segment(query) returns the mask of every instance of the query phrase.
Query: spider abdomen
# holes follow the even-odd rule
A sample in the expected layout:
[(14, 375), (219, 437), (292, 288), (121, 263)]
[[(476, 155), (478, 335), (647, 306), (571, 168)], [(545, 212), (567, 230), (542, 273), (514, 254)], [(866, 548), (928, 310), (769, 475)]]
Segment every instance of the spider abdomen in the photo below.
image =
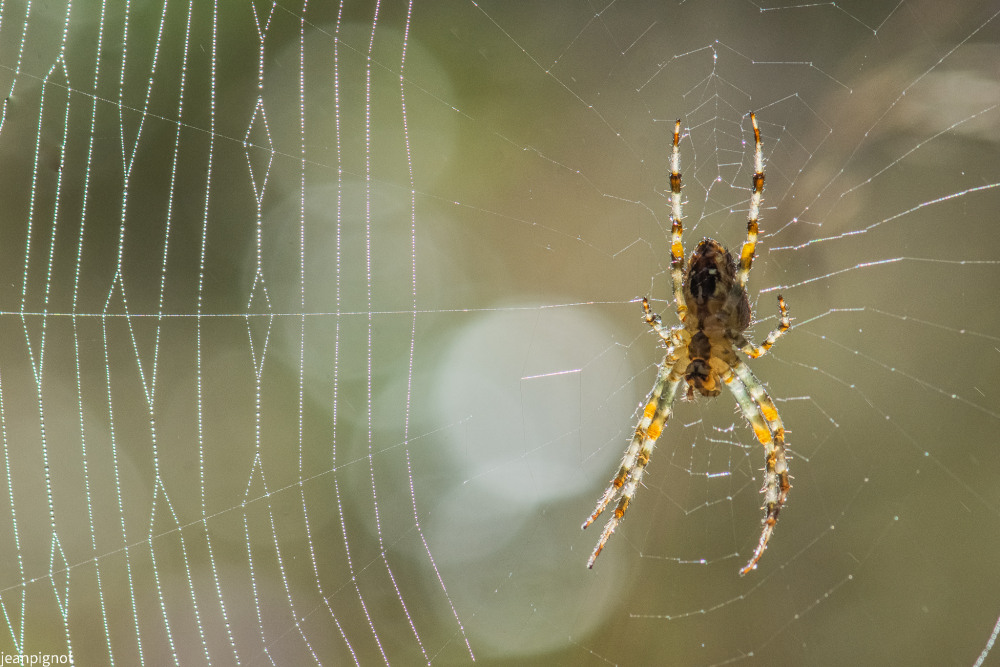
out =
[(706, 307), (713, 301), (725, 298), (735, 281), (736, 267), (732, 256), (725, 247), (713, 239), (705, 238), (698, 245), (689, 260), (685, 282), (685, 295), (688, 299), (688, 306)]
[(723, 335), (737, 335), (749, 327), (751, 316), (748, 297), (745, 290), (737, 281), (737, 263), (730, 252), (720, 243), (710, 238), (704, 238), (690, 256), (684, 283), (684, 295), (689, 309), (694, 317), (693, 322), (697, 330), (705, 330), (710, 339)]

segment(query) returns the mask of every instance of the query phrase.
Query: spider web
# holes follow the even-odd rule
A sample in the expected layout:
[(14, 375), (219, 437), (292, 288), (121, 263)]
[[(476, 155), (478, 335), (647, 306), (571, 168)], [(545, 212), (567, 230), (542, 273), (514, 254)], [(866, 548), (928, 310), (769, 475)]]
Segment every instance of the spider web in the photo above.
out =
[[(988, 230), (1000, 200), (996, 129), (1000, 115), (1000, 16), (990, 2), (779, 5), (725, 2), (503, 3), (497, 2), (189, 3), (0, 4), (3, 186), (0, 383), (0, 653), (69, 655), (79, 664), (463, 664), (473, 660), (549, 664), (720, 664), (760, 659), (777, 664), (974, 664), (989, 660), (1000, 623), (1000, 585), (991, 562), (1000, 545), (996, 285), (1000, 244)], [(749, 281), (757, 342), (775, 325), (779, 291), (788, 301), (794, 328), (752, 369), (767, 385), (789, 430), (793, 490), (758, 571), (737, 577), (759, 534), (762, 451), (726, 393), (715, 401), (678, 402), (628, 516), (591, 572), (583, 566), (598, 534), (578, 528), (617, 465), (663, 352), (640, 318), (643, 294), (671, 324), (667, 154), (674, 120), (680, 117), (686, 248), (707, 235), (733, 247), (742, 242), (753, 160), (748, 110), (756, 110), (764, 143), (766, 178), (758, 255)]]

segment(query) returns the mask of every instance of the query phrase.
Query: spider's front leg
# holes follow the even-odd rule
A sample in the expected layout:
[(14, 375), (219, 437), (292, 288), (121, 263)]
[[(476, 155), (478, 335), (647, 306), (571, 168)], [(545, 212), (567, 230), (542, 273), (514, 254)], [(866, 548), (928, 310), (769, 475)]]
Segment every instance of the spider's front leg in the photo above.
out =
[(649, 397), (632, 439), (625, 453), (619, 470), (598, 502), (594, 512), (582, 525), (583, 530), (594, 522), (617, 496), (618, 502), (612, 517), (608, 521), (587, 564), (590, 569), (624, 515), (638, 487), (656, 441), (669, 417), (677, 389), (683, 378), (681, 371), (677, 370), (678, 360), (671, 349), (662, 362), (656, 383)]
[(783, 423), (772, 400), (758, 379), (742, 361), (737, 359), (732, 368), (723, 379), (735, 397), (744, 415), (750, 423), (757, 439), (765, 448), (765, 480), (762, 490), (765, 495), (765, 514), (761, 536), (750, 560), (740, 571), (741, 576), (756, 568), (775, 528), (779, 513), (786, 501), (790, 485), (785, 449)]

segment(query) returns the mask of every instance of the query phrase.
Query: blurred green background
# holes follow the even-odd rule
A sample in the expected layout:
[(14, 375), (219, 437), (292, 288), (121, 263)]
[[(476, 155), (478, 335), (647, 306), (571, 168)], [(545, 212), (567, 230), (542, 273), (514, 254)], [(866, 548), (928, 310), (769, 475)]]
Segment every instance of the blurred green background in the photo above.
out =
[[(0, 436), (0, 652), (72, 653), (78, 664), (669, 664), (973, 664), (987, 647), (1000, 613), (1000, 509), (998, 268), (1000, 18), (993, 3), (874, 2), (763, 6), (746, 2), (444, 2), (5, 4), (0, 25), (2, 220), (0, 227)], [(708, 235), (732, 247), (743, 242), (752, 163), (751, 109), (760, 121), (767, 170), (760, 243), (750, 282), (757, 341), (776, 323), (776, 294), (787, 299), (794, 327), (753, 369), (767, 385), (787, 426), (793, 488), (770, 546), (755, 573), (737, 576), (759, 537), (762, 452), (729, 396), (678, 403), (627, 518), (591, 572), (584, 567), (599, 531), (578, 529), (618, 465), (663, 351), (640, 317), (642, 295), (670, 322), (668, 159), (672, 123), (680, 117), (686, 249)]]

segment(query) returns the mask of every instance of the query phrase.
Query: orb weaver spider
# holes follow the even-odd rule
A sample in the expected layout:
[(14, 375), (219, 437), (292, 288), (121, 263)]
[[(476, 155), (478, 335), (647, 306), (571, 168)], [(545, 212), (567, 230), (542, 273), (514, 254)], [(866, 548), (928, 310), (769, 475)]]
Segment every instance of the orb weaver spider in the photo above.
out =
[(752, 316), (746, 286), (756, 247), (759, 211), (764, 183), (764, 175), (760, 133), (754, 112), (750, 114), (755, 139), (754, 162), (746, 237), (738, 261), (719, 242), (706, 237), (697, 246), (683, 271), (681, 184), (679, 148), (681, 121), (675, 123), (670, 169), (672, 236), (671, 245), (671, 280), (679, 325), (667, 328), (650, 308), (647, 297), (641, 301), (645, 322), (663, 339), (667, 348), (654, 385), (618, 471), (582, 528), (588, 528), (617, 497), (617, 504), (587, 564), (590, 569), (622, 519), (640, 483), (653, 449), (670, 415), (679, 386), (686, 381), (688, 398), (693, 398), (696, 391), (707, 398), (720, 395), (722, 385), (728, 387), (765, 450), (763, 527), (756, 549), (747, 564), (740, 570), (741, 576), (755, 569), (770, 539), (790, 487), (784, 440), (785, 430), (774, 403), (758, 378), (735, 352), (739, 351), (754, 359), (764, 355), (790, 326), (785, 299), (778, 295), (779, 325), (756, 347), (744, 335)]

